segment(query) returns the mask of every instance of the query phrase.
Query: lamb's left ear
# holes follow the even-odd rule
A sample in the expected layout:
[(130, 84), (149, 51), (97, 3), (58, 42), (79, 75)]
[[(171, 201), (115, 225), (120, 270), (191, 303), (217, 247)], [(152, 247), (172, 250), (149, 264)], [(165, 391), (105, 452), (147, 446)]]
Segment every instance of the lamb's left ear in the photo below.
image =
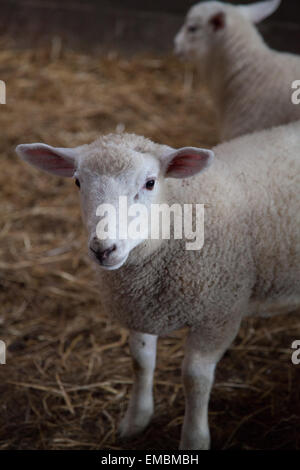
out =
[(239, 12), (253, 23), (258, 23), (268, 17), (276, 11), (279, 7), (281, 3), (281, 0), (268, 0), (264, 1), (258, 2), (248, 5), (244, 5), (238, 6)]
[(165, 177), (181, 178), (185, 178), (190, 177), (202, 171), (210, 166), (214, 158), (214, 154), (211, 150), (192, 147), (184, 147), (173, 152), (169, 154), (162, 158), (162, 162), (163, 168), (165, 172)]
[(19, 157), (30, 164), (46, 172), (59, 176), (68, 177), (72, 177), (76, 169), (77, 157), (77, 153), (76, 148), (56, 148), (40, 143), (36, 143), (32, 144), (23, 144), (17, 146), (16, 151)]

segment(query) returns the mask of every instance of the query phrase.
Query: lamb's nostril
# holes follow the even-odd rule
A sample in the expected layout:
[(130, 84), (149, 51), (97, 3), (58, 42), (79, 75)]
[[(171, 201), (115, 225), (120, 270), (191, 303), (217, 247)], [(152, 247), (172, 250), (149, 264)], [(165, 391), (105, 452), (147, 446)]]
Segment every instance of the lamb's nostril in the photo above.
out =
[(113, 246), (101, 252), (100, 251), (100, 255), (102, 259), (103, 260), (107, 259), (112, 252), (116, 250), (116, 245), (114, 244), (115, 245), (111, 245)]
[(97, 258), (101, 263), (106, 260), (107, 260), (111, 253), (117, 249), (116, 244), (113, 244), (113, 245), (105, 250), (102, 251), (98, 250), (97, 251), (93, 249), (92, 250)]

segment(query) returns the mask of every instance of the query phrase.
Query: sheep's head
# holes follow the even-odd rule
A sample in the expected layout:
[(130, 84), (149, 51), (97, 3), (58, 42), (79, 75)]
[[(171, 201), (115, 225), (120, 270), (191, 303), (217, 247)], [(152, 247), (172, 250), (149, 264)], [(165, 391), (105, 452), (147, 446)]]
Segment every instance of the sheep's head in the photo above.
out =
[[(91, 144), (75, 148), (55, 148), (41, 143), (20, 145), (15, 149), (21, 158), (36, 167), (49, 173), (65, 177), (73, 177), (79, 189), (83, 220), (88, 232), (88, 243), (89, 253), (93, 260), (108, 270), (117, 269), (123, 265), (132, 249), (141, 244), (149, 244), (149, 227), (151, 204), (162, 203), (166, 178), (185, 178), (200, 172), (211, 163), (214, 153), (208, 150), (189, 147), (176, 150), (166, 146), (156, 144), (147, 139), (131, 134), (112, 134), (100, 138)], [(132, 226), (137, 229), (135, 233), (131, 232)], [(147, 216), (143, 220), (143, 214)]]
[(267, 0), (247, 5), (239, 6), (235, 6), (216, 1), (202, 2), (195, 5), (188, 12), (185, 22), (181, 29), (175, 37), (175, 51), (178, 55), (188, 59), (195, 59), (201, 66), (205, 67), (215, 47), (223, 43), (225, 35), (234, 35), (237, 28), (237, 23), (242, 24), (242, 28), (249, 29), (252, 23), (258, 23), (270, 15), (279, 7), (281, 0)]

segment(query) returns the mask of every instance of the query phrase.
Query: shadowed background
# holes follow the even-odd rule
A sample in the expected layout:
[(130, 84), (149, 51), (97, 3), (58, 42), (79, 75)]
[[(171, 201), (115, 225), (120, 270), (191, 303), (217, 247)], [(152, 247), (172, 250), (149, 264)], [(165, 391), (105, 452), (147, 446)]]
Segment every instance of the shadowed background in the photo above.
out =
[[(127, 52), (148, 51), (154, 51), (162, 53), (169, 52), (174, 35), (177, 31), (188, 8), (197, 2), (189, 0), (52, 0), (1, 0), (0, 9), (0, 32), (11, 34), (19, 46), (45, 44), (56, 35), (65, 45), (92, 51), (106, 50), (107, 47), (115, 47)], [(283, 0), (280, 9), (259, 27), (270, 44), (278, 49), (300, 53), (300, 4), (298, 0)], [(228, 3), (243, 4), (250, 3), (244, 0), (235, 0)]]
[[(73, 181), (51, 177), (21, 163), (13, 151), (18, 143), (39, 141), (58, 146), (73, 146), (92, 141), (100, 134), (123, 130), (141, 134), (174, 147), (189, 145), (210, 147), (216, 143), (214, 113), (207, 91), (199, 86), (195, 69), (172, 58), (172, 38), (181, 24), (190, 1), (55, 1), (18, 1), (2, 0), (0, 20), (0, 78), (7, 84), (7, 104), (0, 106), (0, 337), (7, 345), (7, 365), (0, 365), (0, 449), (177, 449), (185, 409), (180, 374), (185, 331), (160, 340), (155, 389), (157, 407), (153, 423), (143, 435), (129, 442), (120, 442), (115, 429), (125, 410), (132, 379), (126, 332), (110, 320), (101, 306), (101, 287), (95, 283), (86, 252), (86, 241), (80, 218), (77, 190)], [(300, 449), (300, 367), (291, 363), (291, 343), (300, 337), (300, 321), (296, 311), (293, 315), (265, 320), (246, 320), (238, 337), (219, 365), (211, 399), (210, 414), (213, 448), (246, 449)], [(284, 1), (280, 10), (260, 27), (269, 43), (283, 50), (299, 51), (299, 1)]]

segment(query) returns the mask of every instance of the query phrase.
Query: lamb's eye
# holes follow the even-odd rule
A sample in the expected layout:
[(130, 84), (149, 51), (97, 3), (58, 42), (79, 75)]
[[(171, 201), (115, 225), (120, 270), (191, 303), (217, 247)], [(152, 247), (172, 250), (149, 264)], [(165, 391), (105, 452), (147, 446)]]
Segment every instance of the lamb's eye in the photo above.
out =
[(78, 187), (79, 189), (80, 187), (80, 183), (78, 179), (76, 177), (75, 182), (75, 183)]
[(147, 181), (145, 186), (147, 190), (151, 190), (153, 189), (155, 184), (155, 180), (153, 179)]
[(189, 33), (193, 33), (197, 31), (198, 27), (195, 25), (192, 25), (188, 26), (187, 30)]

